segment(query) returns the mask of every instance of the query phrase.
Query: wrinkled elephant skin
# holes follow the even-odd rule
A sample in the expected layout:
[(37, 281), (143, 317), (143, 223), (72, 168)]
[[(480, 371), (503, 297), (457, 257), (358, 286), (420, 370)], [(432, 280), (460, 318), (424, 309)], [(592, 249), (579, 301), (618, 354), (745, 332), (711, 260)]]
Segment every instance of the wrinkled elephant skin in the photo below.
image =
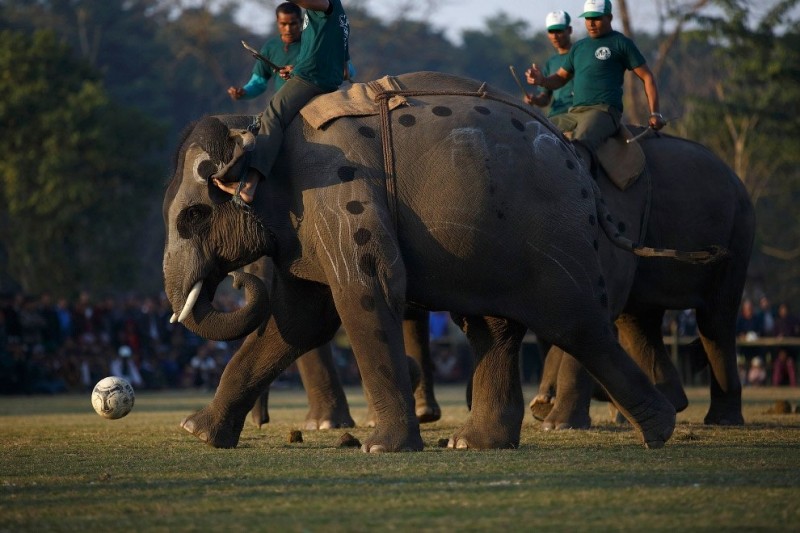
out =
[[(259, 185), (251, 211), (242, 211), (208, 181), (246, 136), (213, 117), (201, 120), (188, 133), (177, 156), (178, 166), (163, 203), (167, 236), (164, 261), (165, 289), (176, 313), (181, 313), (193, 285), (208, 282), (200, 297), (209, 300), (220, 276), (267, 254), (275, 265), (266, 316), (247, 321), (248, 358), (238, 352), (227, 365), (212, 403), (186, 420), (184, 428), (213, 446), (235, 446), (247, 415), (259, 394), (298, 356), (330, 340), (341, 323), (346, 329), (361, 373), (364, 390), (378, 420), (374, 432), (363, 441), (365, 451), (421, 450), (422, 446), (403, 342), (402, 318), (407, 301), (432, 309), (446, 309), (468, 317), (489, 317), (475, 327), (477, 337), (492, 335), (493, 320), (502, 320), (508, 330), (529, 330), (574, 355), (603, 385), (649, 447), (659, 447), (671, 437), (675, 421), (675, 409), (625, 353), (614, 335), (598, 245), (601, 232), (612, 232), (595, 183), (582, 168), (573, 149), (544, 117), (516, 103), (516, 98), (471, 80), (429, 72), (398, 76), (399, 86), (431, 91), (409, 99), (412, 105), (391, 111), (394, 188), (386, 186), (380, 116), (341, 118), (316, 131), (299, 116), (287, 128), (282, 154), (271, 175)], [(473, 411), (464, 429), (467, 447), (512, 447), (518, 444), (521, 405), (521, 384), (509, 382), (509, 360), (492, 351), (477, 362), (474, 384)], [(216, 323), (235, 332), (221, 312), (212, 323), (190, 323), (213, 335)], [(508, 385), (498, 390), (491, 382), (500, 374)], [(248, 123), (249, 117), (225, 118), (226, 124)], [(491, 436), (483, 442), (472, 443), (481, 431)], [(615, 235), (620, 245), (630, 247), (631, 241)]]

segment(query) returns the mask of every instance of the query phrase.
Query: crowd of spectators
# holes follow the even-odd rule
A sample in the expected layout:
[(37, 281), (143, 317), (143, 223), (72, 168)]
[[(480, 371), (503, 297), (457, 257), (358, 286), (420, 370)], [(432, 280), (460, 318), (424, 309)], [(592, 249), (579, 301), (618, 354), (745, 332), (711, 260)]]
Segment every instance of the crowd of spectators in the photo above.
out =
[[(46, 293), (36, 297), (15, 293), (0, 294), (0, 394), (28, 394), (90, 391), (96, 382), (109, 375), (125, 376), (137, 389), (196, 388), (214, 390), (227, 363), (240, 344), (208, 341), (197, 336), (179, 324), (170, 324), (171, 308), (164, 295), (95, 299), (87, 291), (73, 301), (54, 299)], [(743, 301), (737, 323), (740, 376), (744, 385), (797, 385), (796, 362), (798, 346), (777, 344), (762, 347), (757, 341), (764, 337), (800, 337), (800, 322), (785, 302), (773, 308), (766, 297), (760, 297), (757, 304), (748, 298)], [(446, 313), (431, 313), (431, 348), (437, 382), (462, 382), (469, 378), (472, 362), (465, 339)], [(360, 377), (345, 334), (341, 331), (333, 341), (334, 361), (343, 382), (348, 385), (358, 384)], [(676, 333), (683, 337), (697, 336), (697, 323), (693, 310), (671, 313), (665, 325), (665, 334)], [(535, 350), (522, 356), (523, 376), (533, 382), (541, 370), (540, 354)], [(238, 307), (236, 296), (217, 296), (215, 305), (223, 310)], [(279, 380), (285, 384), (299, 384), (299, 376), (294, 365)]]
[[(89, 292), (83, 292), (74, 302), (63, 299), (55, 300), (47, 293), (34, 297), (18, 293), (0, 295), (0, 394), (28, 394), (90, 391), (96, 382), (109, 375), (119, 375), (128, 378), (137, 389), (153, 389), (187, 387), (215, 388), (224, 367), (237, 347), (233, 344), (207, 341), (195, 335), (179, 324), (170, 324), (171, 309), (164, 295), (148, 297), (130, 296), (122, 299), (108, 298), (95, 300)], [(236, 302), (222, 296), (215, 304), (223, 308), (234, 306)]]

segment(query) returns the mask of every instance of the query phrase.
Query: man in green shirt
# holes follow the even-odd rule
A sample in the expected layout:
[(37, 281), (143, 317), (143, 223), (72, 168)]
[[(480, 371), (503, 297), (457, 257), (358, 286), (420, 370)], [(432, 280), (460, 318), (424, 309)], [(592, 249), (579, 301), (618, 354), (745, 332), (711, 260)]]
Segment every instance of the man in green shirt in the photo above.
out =
[(553, 123), (563, 131), (572, 133), (572, 139), (584, 143), (589, 149), (594, 150), (619, 129), (623, 109), (622, 94), (625, 70), (631, 70), (642, 80), (650, 109), (649, 126), (656, 130), (663, 128), (666, 122), (659, 111), (659, 96), (655, 79), (644, 58), (632, 40), (611, 28), (612, 17), (610, 0), (587, 0), (584, 5), (584, 12), (580, 16), (584, 18), (589, 37), (579, 41), (572, 46), (562, 67), (554, 74), (546, 76), (534, 65), (526, 72), (527, 82), (553, 90), (560, 88), (574, 78), (574, 89), (573, 106), (569, 112), (553, 117)]
[[(572, 45), (571, 38), (572, 32), (571, 19), (568, 13), (564, 11), (555, 11), (548, 14), (546, 18), (546, 27), (550, 41), (557, 53), (548, 59), (542, 72), (545, 77), (555, 73), (563, 64)], [(527, 104), (542, 107), (550, 106), (548, 117), (552, 117), (567, 112), (572, 105), (573, 99), (573, 80), (570, 80), (562, 87), (553, 91), (545, 88), (535, 95), (527, 95), (524, 100)]]
[(301, 40), (301, 47), (295, 64), (284, 66), (278, 74), (287, 81), (272, 98), (260, 118), (261, 125), (257, 139), (258, 146), (244, 178), (240, 181), (240, 161), (231, 161), (221, 170), (212, 176), (213, 183), (223, 191), (233, 195), (234, 201), (241, 204), (251, 204), (259, 181), (269, 175), (280, 148), (285, 130), (303, 106), (315, 96), (336, 90), (344, 80), (349, 58), (349, 23), (340, 0), (290, 0), (295, 4), (306, 9)]
[[(276, 7), (276, 21), (279, 35), (271, 38), (261, 47), (260, 54), (275, 64), (281, 66), (294, 64), (300, 50), (301, 45), (300, 41), (302, 28), (302, 12), (299, 6), (290, 2), (284, 2)], [(269, 80), (274, 77), (274, 88), (276, 92), (287, 81), (258, 59), (253, 67), (251, 79), (242, 87), (230, 87), (227, 91), (233, 100), (246, 99), (252, 99), (262, 94), (266, 91)]]

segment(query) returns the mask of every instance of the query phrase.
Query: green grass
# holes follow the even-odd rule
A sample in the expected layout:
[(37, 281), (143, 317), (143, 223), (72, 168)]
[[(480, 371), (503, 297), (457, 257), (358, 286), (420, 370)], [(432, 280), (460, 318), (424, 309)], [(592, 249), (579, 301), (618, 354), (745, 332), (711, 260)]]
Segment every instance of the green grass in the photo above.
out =
[[(527, 414), (520, 449), (504, 451), (459, 451), (437, 448), (437, 440), (449, 437), (467, 416), (463, 386), (438, 388), (444, 420), (423, 426), (424, 452), (374, 455), (335, 447), (343, 430), (303, 431), (304, 443), (288, 444), (288, 433), (300, 425), (306, 410), (305, 394), (298, 390), (274, 390), (271, 394), (271, 423), (261, 430), (248, 425), (236, 450), (217, 450), (203, 445), (177, 427), (183, 416), (210, 401), (210, 395), (190, 392), (139, 394), (132, 414), (112, 422), (95, 415), (87, 395), (48, 397), (0, 397), (0, 531), (65, 531), (109, 529), (144, 531), (496, 531), (502, 528), (531, 531), (662, 531), (748, 529), (797, 530), (800, 518), (800, 415), (764, 415), (777, 398), (800, 403), (800, 389), (746, 389), (745, 397), (746, 427), (718, 428), (702, 426), (708, 398), (707, 388), (690, 389), (690, 409), (679, 415), (677, 431), (663, 450), (644, 450), (632, 430), (611, 425), (606, 404), (592, 404), (592, 416), (598, 428), (588, 431), (542, 432)], [(365, 415), (363, 395), (356, 389), (347, 391), (356, 421)], [(357, 427), (349, 432), (362, 440), (371, 430)]]

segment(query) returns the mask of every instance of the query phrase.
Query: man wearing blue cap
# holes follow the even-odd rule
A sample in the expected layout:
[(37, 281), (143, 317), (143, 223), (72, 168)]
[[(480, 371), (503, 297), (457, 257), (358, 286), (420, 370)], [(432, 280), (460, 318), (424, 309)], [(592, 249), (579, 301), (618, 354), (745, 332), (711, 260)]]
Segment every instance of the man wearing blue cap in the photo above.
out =
[[(557, 53), (548, 59), (542, 72), (545, 77), (557, 72), (564, 62), (572, 45), (571, 39), (572, 31), (570, 15), (564, 11), (553, 11), (546, 16), (546, 27), (550, 41)], [(567, 112), (572, 105), (573, 99), (573, 80), (569, 80), (563, 87), (555, 90), (544, 89), (536, 95), (526, 95), (524, 101), (530, 105), (545, 107), (553, 102), (548, 112), (550, 118)]]
[(574, 78), (573, 106), (569, 112), (553, 117), (553, 123), (565, 132), (572, 132), (572, 139), (582, 143), (593, 151), (619, 129), (623, 107), (622, 100), (624, 74), (626, 70), (631, 70), (642, 80), (650, 109), (649, 126), (656, 130), (663, 128), (666, 122), (659, 111), (659, 95), (654, 75), (646, 64), (643, 56), (631, 39), (612, 29), (611, 0), (586, 0), (582, 14), (589, 37), (579, 41), (572, 46), (562, 67), (554, 74), (546, 76), (534, 65), (526, 72), (527, 82), (553, 90), (560, 88)]

